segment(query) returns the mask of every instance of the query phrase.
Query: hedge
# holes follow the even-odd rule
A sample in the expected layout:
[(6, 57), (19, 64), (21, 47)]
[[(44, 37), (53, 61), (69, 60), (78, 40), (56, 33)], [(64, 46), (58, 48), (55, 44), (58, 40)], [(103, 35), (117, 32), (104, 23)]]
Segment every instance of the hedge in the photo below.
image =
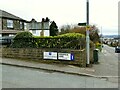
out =
[[(84, 40), (85, 42), (84, 38), (85, 40), (85, 36), (81, 34), (75, 33), (69, 33), (67, 34), (62, 35), (51, 37), (52, 36), (48, 37), (34, 37), (34, 42), (35, 42), (37, 47), (40, 48), (60, 48), (75, 49), (79, 49), (81, 45), (81, 47), (85, 46), (81, 44), (85, 44)], [(82, 40), (82, 42), (84, 43), (80, 44)]]
[[(52, 48), (67, 49), (82, 49), (86, 47), (86, 45), (85, 36), (83, 34), (75, 33), (69, 33), (57, 36), (42, 37), (38, 36), (40, 37), (36, 36), (31, 36), (31, 34), (27, 32), (26, 31), (24, 35), (22, 32), (22, 35), (21, 35), (17, 34), (16, 37), (15, 37), (13, 42), (11, 46), (13, 48)], [(17, 36), (19, 35), (19, 37)], [(25, 36), (26, 35), (28, 36)]]

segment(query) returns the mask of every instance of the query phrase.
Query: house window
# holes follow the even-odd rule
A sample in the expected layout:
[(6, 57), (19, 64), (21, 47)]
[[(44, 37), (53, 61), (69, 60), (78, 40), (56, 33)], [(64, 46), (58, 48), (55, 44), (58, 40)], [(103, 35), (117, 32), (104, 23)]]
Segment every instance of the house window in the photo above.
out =
[(27, 23), (24, 23), (24, 28), (26, 31), (27, 27)]
[(35, 36), (36, 34), (36, 30), (32, 30), (32, 32)]
[(13, 28), (13, 20), (7, 20), (7, 28)]
[(35, 24), (33, 22), (32, 25), (31, 29), (35, 29)]
[(21, 21), (20, 24), (20, 29), (23, 29), (23, 26)]
[(44, 23), (44, 29), (49, 29), (49, 22), (45, 22), (47, 23)]

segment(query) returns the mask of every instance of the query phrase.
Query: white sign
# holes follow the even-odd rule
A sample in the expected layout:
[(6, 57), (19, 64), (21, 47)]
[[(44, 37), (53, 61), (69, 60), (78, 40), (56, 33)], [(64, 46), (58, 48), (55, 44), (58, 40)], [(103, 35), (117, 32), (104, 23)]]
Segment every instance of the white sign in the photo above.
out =
[(63, 60), (74, 60), (74, 55), (70, 53), (58, 53), (58, 59)]
[(53, 59), (57, 60), (57, 52), (44, 52), (43, 59)]

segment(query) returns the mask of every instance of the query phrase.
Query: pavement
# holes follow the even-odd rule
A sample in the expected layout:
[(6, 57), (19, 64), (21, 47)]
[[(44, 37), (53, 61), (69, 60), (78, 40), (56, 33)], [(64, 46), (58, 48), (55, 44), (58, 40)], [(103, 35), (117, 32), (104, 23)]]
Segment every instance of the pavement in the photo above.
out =
[[(51, 72), (58, 72), (68, 74), (78, 75), (82, 76), (93, 77), (98, 78), (102, 78), (111, 82), (118, 83), (118, 70), (114, 70), (117, 69), (118, 69), (117, 63), (115, 63), (116, 68), (111, 70), (110, 65), (110, 64), (104, 62), (106, 61), (101, 58), (99, 58), (99, 64), (95, 64), (91, 67), (82, 68), (80, 67), (69, 65), (62, 65), (48, 64), (40, 63), (33, 61), (26, 61), (18, 59), (2, 58), (1, 57), (0, 62), (1, 64), (6, 65), (10, 65), (20, 67), (30, 68), (34, 69), (38, 69), (45, 70)], [(103, 56), (104, 50), (103, 52), (99, 52), (99, 57)]]

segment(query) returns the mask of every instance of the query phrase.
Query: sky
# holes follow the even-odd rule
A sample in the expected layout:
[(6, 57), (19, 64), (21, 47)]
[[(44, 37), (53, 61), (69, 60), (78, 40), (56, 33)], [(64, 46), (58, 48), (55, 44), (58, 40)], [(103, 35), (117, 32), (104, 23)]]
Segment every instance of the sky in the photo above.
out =
[[(6, 11), (15, 15), (19, 17), (29, 21), (33, 18), (39, 22), (43, 19), (41, 18), (45, 18), (47, 17), (52, 21), (54, 20), (59, 28), (64, 25), (76, 25), (79, 23), (80, 23), (86, 22), (86, 0), (0, 0), (0, 9)], [(101, 34), (102, 33), (104, 35), (113, 35), (117, 34), (118, 36), (118, 3), (120, 0), (89, 0), (89, 12), (90, 12), (89, 16), (89, 20), (91, 25), (96, 25), (99, 29)]]

